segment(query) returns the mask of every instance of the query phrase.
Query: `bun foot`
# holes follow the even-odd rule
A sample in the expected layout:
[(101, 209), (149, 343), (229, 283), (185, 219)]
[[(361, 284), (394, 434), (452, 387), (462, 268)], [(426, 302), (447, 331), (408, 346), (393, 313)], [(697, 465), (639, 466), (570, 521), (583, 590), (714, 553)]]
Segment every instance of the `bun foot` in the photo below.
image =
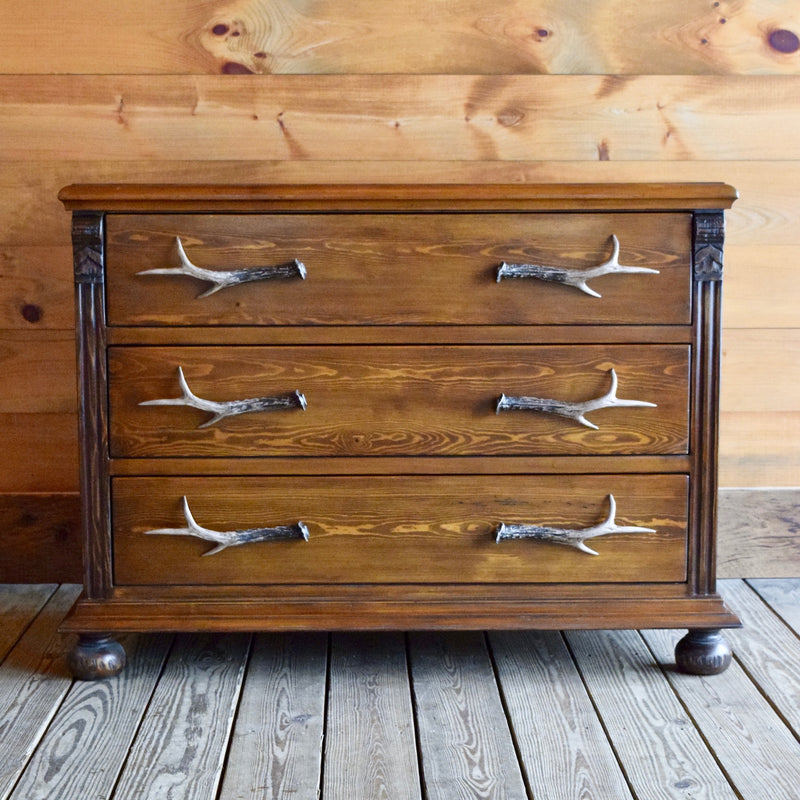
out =
[(699, 675), (713, 675), (723, 673), (731, 663), (732, 654), (729, 645), (719, 629), (697, 629), (691, 630), (677, 643), (675, 650), (675, 658), (677, 667), (683, 672)]
[(82, 634), (75, 645), (67, 656), (67, 664), (73, 676), (79, 680), (93, 680), (112, 677), (120, 673), (126, 664), (126, 654), (123, 646), (112, 637), (104, 634)]

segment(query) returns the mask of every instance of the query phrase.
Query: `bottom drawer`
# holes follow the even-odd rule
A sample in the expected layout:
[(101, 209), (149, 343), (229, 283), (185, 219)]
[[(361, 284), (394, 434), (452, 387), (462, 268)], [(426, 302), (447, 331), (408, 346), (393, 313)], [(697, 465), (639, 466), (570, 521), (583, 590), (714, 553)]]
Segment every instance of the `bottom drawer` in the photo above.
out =
[[(422, 476), (118, 477), (112, 483), (114, 584), (119, 585), (244, 585), (249, 584), (402, 583), (679, 582), (687, 580), (688, 477), (681, 475), (612, 475), (436, 475)], [(609, 517), (610, 495), (616, 500), (615, 525), (651, 528), (654, 532), (613, 532), (586, 541), (598, 556), (564, 544), (535, 538), (497, 540), (498, 526), (538, 526), (579, 531), (600, 524)], [(196, 525), (210, 532), (224, 532), (280, 528), (276, 533), (294, 538), (245, 542), (212, 554), (214, 533), (189, 533), (183, 497)]]

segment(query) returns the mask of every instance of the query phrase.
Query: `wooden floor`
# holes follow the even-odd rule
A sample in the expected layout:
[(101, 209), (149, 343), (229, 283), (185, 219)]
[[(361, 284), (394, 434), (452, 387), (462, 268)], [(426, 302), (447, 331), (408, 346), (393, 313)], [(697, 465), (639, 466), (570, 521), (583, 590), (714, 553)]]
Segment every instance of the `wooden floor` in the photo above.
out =
[(151, 635), (127, 637), (130, 666), (116, 679), (92, 683), (72, 682), (64, 667), (63, 654), (68, 643), (55, 630), (78, 592), (75, 586), (0, 586), (0, 798), (63, 800), (141, 800), (285, 798), (289, 800), (451, 800), (481, 798), (552, 800), (693, 799), (798, 800), (800, 783), (800, 579), (723, 582), (720, 590), (747, 626), (730, 634), (736, 660), (724, 675), (708, 678), (680, 675), (671, 666), (673, 645), (680, 632), (458, 633), (259, 635)]

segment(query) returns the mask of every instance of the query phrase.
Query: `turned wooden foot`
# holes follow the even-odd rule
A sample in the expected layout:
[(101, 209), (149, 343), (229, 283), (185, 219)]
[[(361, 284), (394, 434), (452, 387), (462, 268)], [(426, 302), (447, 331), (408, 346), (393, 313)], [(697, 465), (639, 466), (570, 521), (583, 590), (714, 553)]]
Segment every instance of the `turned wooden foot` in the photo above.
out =
[(80, 680), (93, 680), (115, 676), (126, 666), (126, 655), (123, 646), (109, 635), (103, 634), (82, 634), (75, 645), (67, 656), (67, 664), (73, 676)]
[(700, 675), (712, 675), (722, 673), (729, 666), (732, 656), (730, 647), (719, 629), (695, 629), (688, 632), (677, 644), (675, 650), (675, 658), (677, 667), (683, 672)]

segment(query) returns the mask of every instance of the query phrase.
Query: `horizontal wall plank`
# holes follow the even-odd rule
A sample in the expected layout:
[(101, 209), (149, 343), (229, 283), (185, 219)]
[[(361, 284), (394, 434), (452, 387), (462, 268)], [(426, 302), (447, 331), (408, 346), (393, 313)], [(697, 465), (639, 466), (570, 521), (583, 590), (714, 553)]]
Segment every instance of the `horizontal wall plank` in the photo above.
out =
[[(69, 217), (56, 197), (59, 189), (70, 183), (107, 183), (130, 182), (274, 184), (328, 182), (369, 183), (433, 182), (437, 183), (570, 182), (637, 182), (712, 181), (732, 183), (741, 195), (727, 215), (727, 245), (757, 246), (800, 246), (800, 194), (795, 190), (800, 181), (800, 161), (764, 161), (634, 162), (597, 160), (560, 162), (534, 161), (511, 162), (493, 161), (314, 161), (219, 161), (189, 160), (185, 160), (88, 161), (55, 159), (51, 161), (0, 160), (0, 254), (8, 247), (63, 247), (69, 245)], [(5, 270), (17, 263), (16, 271), (49, 269), (43, 252), (33, 249), (25, 253), (7, 255)], [(55, 269), (71, 271), (71, 255), (68, 262), (62, 254)], [(68, 273), (58, 272), (59, 283), (69, 279)]]
[[(27, 331), (49, 329), (74, 328), (72, 266), (72, 254), (68, 231), (64, 230), (63, 244), (50, 246), (17, 246), (0, 243), (0, 274), (3, 290), (0, 294), (0, 329), (18, 329)], [(13, 194), (6, 202), (10, 205), (13, 201)], [(29, 236), (36, 236), (36, 231), (30, 231)]]
[(0, 415), (0, 451), (6, 466), (0, 473), (0, 492), (8, 493), (25, 492), (44, 492), (55, 493), (76, 491), (78, 483), (77, 417), (76, 413), (12, 413)]
[[(799, 71), (795, 34), (800, 33), (800, 5), (794, 0), (741, 0), (723, 5), (689, 0), (641, 4), (633, 8), (624, 0), (579, 0), (456, 0), (433, 4), (428, 0), (406, 0), (401, 4), (351, 0), (345, 5), (335, 0), (235, 0), (224, 4), (183, 0), (167, 3), (145, 0), (134, 5), (93, 0), (74, 0), (68, 14), (45, 0), (33, 0), (15, 9), (14, 23), (0, 30), (0, 71), (11, 73), (191, 73), (224, 72), (288, 73), (677, 73), (778, 73)], [(19, 30), (36, 30), (36, 48)]]
[(718, 507), (719, 540), (718, 547), (718, 576), (723, 578), (734, 577), (792, 577), (800, 574), (800, 488), (779, 489), (727, 489), (720, 492)]
[[(9, 582), (42, 583), (82, 582), (79, 499), (76, 493), (59, 494), (0, 494), (0, 528), (3, 532), (3, 546), (0, 558), (0, 583)], [(13, 559), (7, 556), (13, 552)]]
[(0, 387), (0, 414), (77, 413), (77, 395), (75, 383), (75, 336), (73, 330), (57, 331), (0, 331), (0, 372), (4, 378)]
[(800, 312), (797, 307), (800, 296), (800, 247), (773, 245), (734, 245), (726, 247), (723, 313), (723, 328), (795, 328), (800, 326)]
[(0, 150), (7, 159), (42, 160), (124, 160), (193, 158), (207, 160), (254, 159), (329, 160), (528, 160), (533, 152), (541, 160), (688, 161), (800, 159), (800, 139), (794, 134), (800, 107), (800, 76), (634, 76), (623, 80), (587, 75), (460, 76), (357, 75), (335, 76), (200, 76), (160, 76), (157, 81), (145, 76), (0, 76)]
[[(774, 412), (790, 412), (798, 409), (798, 388), (800, 384), (800, 327), (792, 329), (734, 329), (724, 331), (722, 341), (722, 358), (721, 411), (734, 413), (753, 412), (765, 415)], [(797, 321), (800, 325), (800, 314)]]
[(800, 411), (772, 412), (768, 414), (755, 411), (751, 412), (722, 412), (720, 420), (720, 435), (721, 449), (719, 469), (720, 486), (743, 487), (795, 486), (800, 484)]

